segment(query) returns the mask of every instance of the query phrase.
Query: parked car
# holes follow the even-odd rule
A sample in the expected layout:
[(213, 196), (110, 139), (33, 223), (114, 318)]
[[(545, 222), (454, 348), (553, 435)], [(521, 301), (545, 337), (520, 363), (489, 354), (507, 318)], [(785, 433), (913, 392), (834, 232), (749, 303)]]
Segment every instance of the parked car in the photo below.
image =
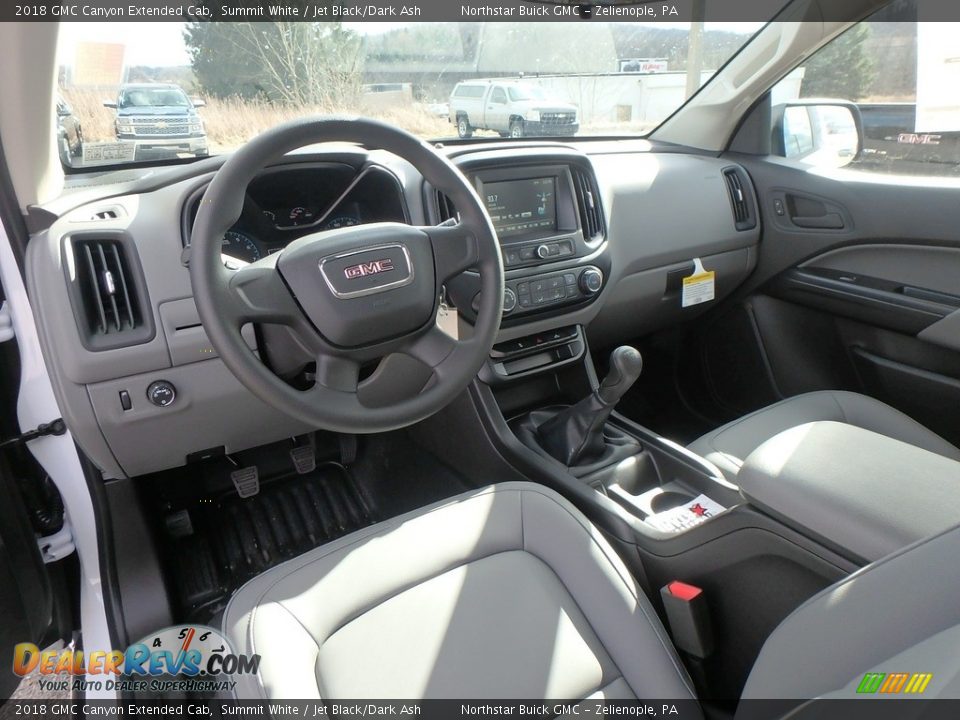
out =
[(83, 140), (82, 126), (80, 121), (73, 112), (72, 108), (62, 97), (58, 97), (56, 106), (58, 150), (63, 164), (69, 166), (73, 164), (74, 160), (82, 154)]
[(531, 82), (475, 80), (458, 83), (451, 94), (449, 104), (449, 120), (457, 126), (458, 137), (470, 137), (475, 129), (496, 130), (502, 137), (547, 136), (573, 136), (579, 129), (578, 115), (576, 106), (551, 99), (542, 87)]
[(115, 127), (116, 139), (121, 142), (135, 143), (137, 157), (147, 153), (164, 155), (186, 153), (204, 157), (209, 154), (208, 142), (203, 122), (196, 110), (204, 105), (203, 100), (191, 100), (181, 87), (174, 84), (151, 83), (147, 84), (125, 84), (120, 87), (116, 101), (106, 101), (103, 106), (116, 110)]

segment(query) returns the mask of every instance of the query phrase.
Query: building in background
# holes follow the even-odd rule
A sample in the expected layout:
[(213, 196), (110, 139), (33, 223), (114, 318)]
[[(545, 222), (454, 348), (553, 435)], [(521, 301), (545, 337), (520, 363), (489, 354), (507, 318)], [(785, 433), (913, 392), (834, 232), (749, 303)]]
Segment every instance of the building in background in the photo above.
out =
[(71, 84), (76, 87), (115, 87), (124, 81), (124, 65), (125, 45), (121, 43), (91, 42), (77, 42), (72, 68)]

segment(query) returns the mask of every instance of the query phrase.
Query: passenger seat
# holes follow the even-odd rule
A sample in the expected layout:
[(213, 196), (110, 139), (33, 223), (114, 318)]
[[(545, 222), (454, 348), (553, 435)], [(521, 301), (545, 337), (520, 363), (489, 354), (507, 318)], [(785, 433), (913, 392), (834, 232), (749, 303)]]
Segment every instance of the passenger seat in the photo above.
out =
[(690, 450), (714, 463), (732, 483), (746, 457), (762, 443), (783, 431), (806, 423), (818, 421), (834, 421), (846, 423), (887, 436), (960, 462), (960, 449), (901, 412), (882, 402), (862, 394), (843, 391), (818, 391), (792, 397), (742, 417), (704, 435), (688, 446)]

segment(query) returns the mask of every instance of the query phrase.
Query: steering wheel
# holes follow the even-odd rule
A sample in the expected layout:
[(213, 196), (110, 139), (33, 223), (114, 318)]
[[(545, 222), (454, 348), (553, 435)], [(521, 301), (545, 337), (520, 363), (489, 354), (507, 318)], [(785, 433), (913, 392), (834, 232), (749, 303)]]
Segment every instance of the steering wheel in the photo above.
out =
[[(199, 317), (219, 357), (240, 382), (263, 401), (311, 426), (340, 432), (365, 433), (386, 431), (416, 423), (441, 409), (468, 385), (489, 355), (500, 323), (503, 298), (503, 267), (495, 232), (480, 198), (463, 175), (428, 144), (397, 128), (373, 120), (335, 117), (305, 119), (283, 124), (254, 138), (227, 159), (204, 193), (192, 232), (190, 274)], [(239, 269), (227, 269), (220, 254), (223, 235), (241, 215), (246, 186), (270, 162), (295, 149), (322, 142), (347, 142), (388, 151), (410, 162), (433, 187), (449, 196), (461, 215), (459, 223), (417, 228), (403, 223), (380, 223), (316, 232), (297, 239), (283, 250)], [(249, 323), (286, 325), (316, 364), (316, 382), (308, 389), (298, 389), (273, 373), (246, 344), (240, 328)], [(431, 379), (420, 392), (386, 404), (364, 405), (361, 396), (360, 368), (396, 352), (411, 356), (433, 370)], [(469, 338), (456, 340), (440, 329), (436, 320), (443, 283), (470, 268), (480, 271), (481, 287), (477, 320)], [(391, 383), (391, 363), (382, 363), (376, 372), (378, 383)]]

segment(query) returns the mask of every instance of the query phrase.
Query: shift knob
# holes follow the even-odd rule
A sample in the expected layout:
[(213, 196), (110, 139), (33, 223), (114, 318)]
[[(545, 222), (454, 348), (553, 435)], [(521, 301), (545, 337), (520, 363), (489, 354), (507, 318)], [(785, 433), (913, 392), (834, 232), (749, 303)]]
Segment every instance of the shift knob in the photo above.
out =
[(597, 392), (599, 399), (607, 406), (614, 406), (636, 381), (642, 372), (643, 362), (640, 352), (631, 346), (620, 346), (611, 353), (610, 360), (610, 367), (607, 376), (603, 379)]

